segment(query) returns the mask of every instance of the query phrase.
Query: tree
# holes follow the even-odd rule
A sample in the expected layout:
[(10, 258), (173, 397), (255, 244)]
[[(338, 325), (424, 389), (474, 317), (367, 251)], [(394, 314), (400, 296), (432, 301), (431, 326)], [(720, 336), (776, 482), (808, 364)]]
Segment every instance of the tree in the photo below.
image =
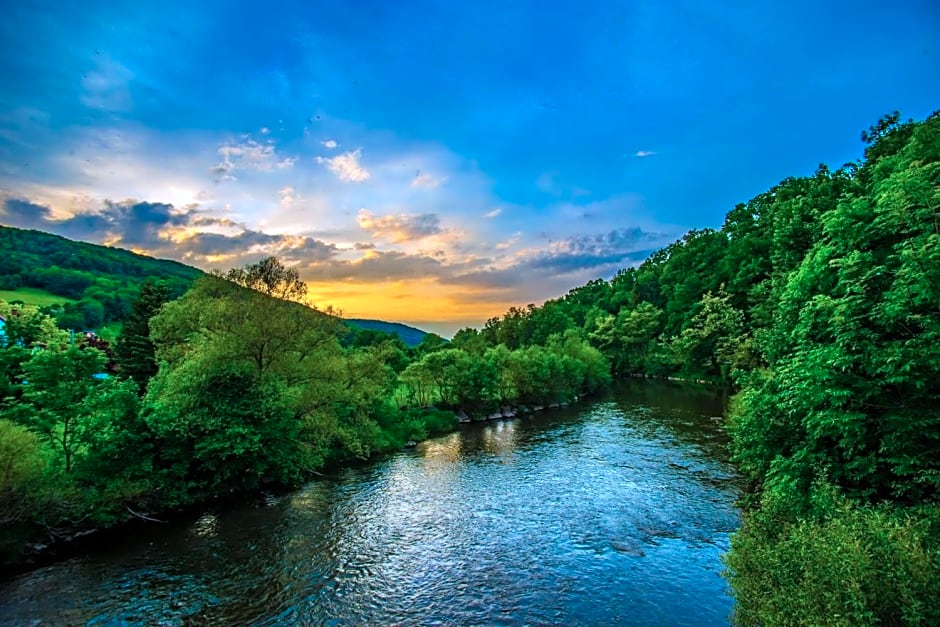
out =
[(275, 379), (259, 379), (247, 363), (187, 361), (172, 371), (163, 371), (154, 379), (148, 392), (146, 421), (161, 443), (156, 470), (163, 475), (162, 482), (183, 492), (174, 499), (185, 501), (188, 494), (212, 494), (224, 491), (256, 488), (265, 480), (287, 483), (298, 477), (306, 459), (299, 440), (301, 424), (294, 419), (288, 391)]
[(449, 344), (447, 340), (434, 333), (427, 333), (421, 340), (414, 349), (416, 355), (421, 357), (430, 353), (447, 348)]
[(709, 292), (702, 297), (696, 312), (674, 343), (680, 359), (684, 362), (687, 370), (693, 373), (700, 372), (718, 376), (723, 380), (729, 380), (731, 369), (740, 363), (743, 358), (741, 353), (745, 340), (744, 314), (730, 304), (730, 296), (722, 289), (716, 295)]
[(294, 268), (287, 268), (277, 257), (268, 257), (255, 264), (248, 265), (242, 268), (232, 269), (224, 275), (225, 279), (241, 286), (258, 291), (273, 298), (301, 303), (306, 303), (307, 285), (300, 277), (298, 271)]
[(135, 381), (143, 394), (150, 378), (156, 374), (158, 368), (154, 346), (150, 338), (149, 322), (156, 314), (162, 305), (169, 301), (169, 292), (165, 284), (147, 282), (142, 286), (139, 296), (132, 306), (131, 313), (125, 322), (116, 346), (116, 354), (121, 374)]
[(57, 328), (54, 320), (34, 306), (18, 304), (13, 306), (4, 300), (0, 300), (0, 313), (6, 321), (3, 335), (0, 344), (30, 349), (38, 345), (53, 347), (60, 347), (67, 344), (69, 337), (67, 332)]
[(598, 321), (596, 329), (590, 335), (593, 342), (605, 352), (611, 359), (614, 370), (619, 373), (636, 372), (642, 371), (648, 366), (647, 361), (650, 346), (660, 327), (661, 311), (648, 302), (642, 302), (634, 309), (623, 309), (615, 316), (608, 315)]
[(29, 425), (45, 437), (61, 455), (66, 473), (71, 472), (75, 456), (83, 451), (91, 425), (86, 412), (86, 400), (101, 382), (93, 376), (102, 371), (108, 358), (97, 349), (80, 349), (73, 346), (64, 351), (46, 350), (36, 353), (23, 367), (27, 384), (23, 392), (23, 400), (28, 404), (31, 411), (27, 418)]

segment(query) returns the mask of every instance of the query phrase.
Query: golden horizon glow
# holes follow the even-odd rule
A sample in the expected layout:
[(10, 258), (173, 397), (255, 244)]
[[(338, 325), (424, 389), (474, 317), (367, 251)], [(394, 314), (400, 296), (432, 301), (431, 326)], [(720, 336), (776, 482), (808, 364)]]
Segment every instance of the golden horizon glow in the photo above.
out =
[(510, 299), (495, 301), (488, 298), (481, 301), (474, 301), (474, 293), (482, 295), (484, 291), (460, 286), (445, 286), (432, 279), (416, 279), (408, 281), (373, 283), (347, 282), (307, 282), (309, 298), (321, 309), (331, 306), (336, 309), (346, 318), (358, 318), (377, 319), (408, 324), (439, 333), (450, 334), (464, 327), (482, 327), (486, 320), (495, 316), (501, 316), (509, 307), (520, 304)]

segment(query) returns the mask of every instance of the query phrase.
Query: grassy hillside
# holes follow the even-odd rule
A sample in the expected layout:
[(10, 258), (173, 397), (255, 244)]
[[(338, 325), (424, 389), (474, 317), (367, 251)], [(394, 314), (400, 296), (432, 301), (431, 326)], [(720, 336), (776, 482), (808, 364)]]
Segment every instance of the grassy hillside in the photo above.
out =
[(74, 302), (76, 300), (56, 295), (42, 289), (26, 287), (22, 287), (15, 290), (0, 290), (0, 300), (4, 300), (8, 302), (14, 302), (21, 301), (26, 304), (41, 307), (60, 305)]

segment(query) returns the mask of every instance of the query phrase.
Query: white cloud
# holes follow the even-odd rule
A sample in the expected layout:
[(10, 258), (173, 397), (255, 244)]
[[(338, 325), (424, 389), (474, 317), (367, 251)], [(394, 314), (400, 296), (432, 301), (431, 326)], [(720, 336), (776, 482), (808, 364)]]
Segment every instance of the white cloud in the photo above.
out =
[(637, 157), (642, 158), (654, 155), (657, 154), (653, 151), (649, 151), (641, 150), (635, 153), (636, 158)]
[(331, 139), (329, 139), (321, 141), (321, 144), (328, 149), (334, 149), (338, 147), (338, 143), (336, 141)]
[(437, 188), (446, 181), (446, 177), (435, 178), (431, 174), (425, 173), (420, 173), (411, 181), (411, 187), (418, 188), (435, 189)]
[(555, 181), (555, 177), (559, 174), (557, 171), (543, 172), (536, 180), (536, 185), (539, 190), (549, 194), (558, 195), (559, 191), (557, 188)]
[(286, 209), (290, 208), (296, 199), (296, 191), (294, 187), (290, 186), (287, 186), (279, 190), (280, 200), (280, 205)]
[(360, 164), (361, 148), (354, 151), (350, 151), (331, 158), (321, 157), (315, 157), (315, 161), (319, 164), (324, 165), (337, 176), (340, 181), (360, 183), (369, 179), (372, 174)]
[(223, 180), (235, 180), (234, 171), (239, 170), (254, 170), (269, 172), (275, 169), (283, 170), (293, 167), (296, 162), (296, 157), (282, 157), (278, 155), (272, 140), (262, 143), (249, 138), (239, 142), (228, 142), (219, 147), (217, 151), (220, 161), (209, 170)]
[(498, 242), (495, 246), (496, 249), (502, 251), (506, 250), (516, 245), (520, 240), (522, 236), (522, 232), (516, 232), (509, 238), (501, 242)]
[(271, 133), (270, 129), (266, 127), (262, 127), (259, 132), (263, 135), (267, 135)]
[(485, 213), (483, 217), (489, 219), (495, 218), (502, 213), (502, 208), (498, 207), (486, 213)]

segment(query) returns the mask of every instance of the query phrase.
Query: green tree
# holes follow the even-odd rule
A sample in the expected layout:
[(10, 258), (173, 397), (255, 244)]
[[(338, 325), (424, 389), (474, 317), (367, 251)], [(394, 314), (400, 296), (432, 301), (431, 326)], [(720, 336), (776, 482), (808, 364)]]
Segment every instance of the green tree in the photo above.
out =
[(225, 279), (243, 287), (258, 291), (275, 299), (305, 303), (307, 295), (307, 285), (300, 277), (297, 268), (287, 268), (277, 257), (267, 257), (255, 264), (251, 264), (241, 268), (232, 269), (224, 275)]
[(30, 426), (39, 433), (46, 437), (60, 455), (66, 472), (71, 472), (75, 456), (84, 452), (91, 424), (85, 411), (87, 398), (101, 382), (93, 376), (102, 371), (107, 361), (106, 355), (95, 349), (80, 349), (74, 346), (63, 351), (45, 350), (37, 353), (23, 365), (25, 378), (28, 382), (23, 392), (23, 401), (28, 404), (30, 412), (27, 417)]
[(610, 357), (614, 370), (619, 373), (640, 372), (646, 369), (651, 345), (659, 330), (662, 312), (650, 303), (642, 302), (634, 309), (623, 309), (615, 316), (609, 315), (597, 320), (597, 326), (591, 334), (592, 341)]
[(156, 374), (158, 368), (154, 346), (150, 338), (149, 322), (156, 314), (162, 305), (169, 301), (169, 291), (165, 284), (147, 282), (142, 286), (139, 296), (132, 306), (131, 312), (124, 324), (115, 349), (117, 360), (121, 374), (135, 381), (143, 394), (150, 378)]
[(685, 364), (685, 369), (692, 373), (704, 373), (729, 381), (731, 369), (742, 364), (745, 358), (743, 354), (746, 344), (744, 314), (731, 305), (729, 295), (722, 289), (716, 295), (709, 292), (702, 296), (696, 312), (674, 343), (678, 356)]

